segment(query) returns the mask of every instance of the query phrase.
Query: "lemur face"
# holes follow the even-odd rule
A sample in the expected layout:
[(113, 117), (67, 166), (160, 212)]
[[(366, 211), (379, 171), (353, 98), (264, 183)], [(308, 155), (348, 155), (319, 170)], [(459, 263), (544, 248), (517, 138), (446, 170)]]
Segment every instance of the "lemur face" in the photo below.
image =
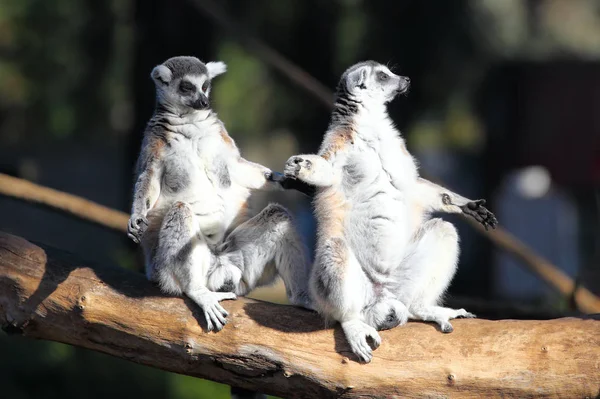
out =
[(195, 57), (180, 56), (171, 58), (154, 68), (151, 74), (156, 86), (157, 96), (159, 103), (181, 114), (185, 114), (200, 110), (204, 110), (209, 108), (209, 96), (211, 85), (211, 80), (226, 71), (226, 65), (222, 62), (210, 62), (205, 64)]
[(394, 74), (386, 66), (374, 61), (366, 61), (354, 65), (347, 70), (342, 78), (349, 92), (363, 101), (376, 101), (384, 104), (392, 100), (399, 94), (406, 93), (410, 86), (410, 78)]

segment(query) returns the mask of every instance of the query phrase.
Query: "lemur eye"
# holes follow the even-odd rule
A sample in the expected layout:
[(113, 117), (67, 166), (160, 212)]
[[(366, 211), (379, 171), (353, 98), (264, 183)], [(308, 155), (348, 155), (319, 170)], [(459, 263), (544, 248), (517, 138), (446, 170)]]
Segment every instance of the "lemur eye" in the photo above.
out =
[(205, 92), (206, 92), (209, 86), (209, 82), (208, 80), (204, 82), (202, 86), (202, 91)]
[(387, 81), (389, 79), (389, 75), (386, 73), (382, 71), (379, 71), (377, 77), (378, 75), (378, 79), (383, 82)]
[(179, 89), (181, 93), (186, 94), (190, 93), (194, 91), (195, 91), (195, 85), (188, 81), (182, 81), (179, 86)]

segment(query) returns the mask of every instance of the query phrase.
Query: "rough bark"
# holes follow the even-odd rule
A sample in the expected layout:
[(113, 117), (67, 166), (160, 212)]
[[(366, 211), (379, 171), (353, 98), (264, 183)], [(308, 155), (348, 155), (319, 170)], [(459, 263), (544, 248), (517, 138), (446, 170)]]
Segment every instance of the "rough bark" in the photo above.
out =
[(0, 322), (5, 332), (72, 344), (159, 368), (289, 398), (312, 398), (455, 397), (464, 398), (495, 397), (533, 397), (594, 398), (600, 396), (600, 321), (569, 318), (546, 321), (518, 321), (456, 320), (454, 333), (443, 334), (430, 324), (410, 322), (405, 326), (382, 332), (383, 343), (370, 364), (362, 365), (355, 362), (339, 328), (324, 328), (322, 320), (314, 313), (297, 308), (243, 299), (223, 303), (230, 313), (230, 323), (220, 333), (205, 333), (196, 307), (189, 299), (165, 297), (141, 275), (116, 268), (87, 265), (65, 253), (49, 248), (43, 248), (18, 237), (0, 233)]

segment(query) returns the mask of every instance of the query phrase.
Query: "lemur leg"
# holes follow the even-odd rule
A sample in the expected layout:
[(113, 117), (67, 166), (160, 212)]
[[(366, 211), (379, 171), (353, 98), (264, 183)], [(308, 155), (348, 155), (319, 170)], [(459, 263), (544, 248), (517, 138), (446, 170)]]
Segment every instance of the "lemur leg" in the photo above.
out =
[(362, 311), (372, 296), (372, 288), (371, 283), (364, 274), (357, 260), (343, 238), (339, 237), (330, 237), (319, 244), (311, 278), (311, 295), (319, 312), (325, 316), (339, 321), (352, 351), (363, 362), (370, 362), (373, 355), (368, 341), (370, 337), (375, 349), (380, 345), (381, 339), (375, 328), (366, 323)]
[(185, 294), (195, 302), (203, 310), (207, 323), (207, 330), (221, 330), (226, 323), (227, 311), (220, 305), (219, 301), (236, 298), (235, 294), (230, 292), (225, 293), (213, 292), (206, 287), (206, 276), (211, 264), (214, 260), (210, 250), (199, 229), (199, 224), (189, 205), (183, 202), (176, 202), (166, 214), (159, 232), (155, 255), (153, 261), (154, 268), (153, 279), (157, 281), (164, 292), (177, 295)]
[(309, 266), (307, 252), (296, 230), (291, 216), (285, 208), (276, 204), (270, 204), (257, 215), (239, 226), (228, 236), (224, 244), (219, 250), (218, 261), (209, 272), (208, 287), (215, 290), (224, 291), (232, 291), (239, 295), (245, 295), (258, 286), (269, 284), (275, 280), (278, 274), (283, 278), (289, 300), (293, 304), (310, 308), (307, 285), (309, 273)]
[(434, 322), (438, 324), (443, 332), (450, 332), (454, 329), (448, 320), (459, 317), (476, 317), (463, 309), (456, 310), (439, 306), (443, 295), (447, 289), (456, 271), (459, 253), (459, 238), (455, 227), (450, 223), (437, 218), (425, 222), (421, 228), (415, 235), (413, 246), (408, 252), (405, 260), (398, 269), (395, 278), (400, 283), (397, 291), (398, 299), (408, 307), (412, 319)]

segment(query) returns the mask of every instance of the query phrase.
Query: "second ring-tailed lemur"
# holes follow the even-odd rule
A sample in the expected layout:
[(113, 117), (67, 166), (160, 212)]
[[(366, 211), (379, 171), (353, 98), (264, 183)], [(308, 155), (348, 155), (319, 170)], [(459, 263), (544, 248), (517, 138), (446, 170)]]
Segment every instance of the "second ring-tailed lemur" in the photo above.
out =
[(368, 362), (372, 359), (372, 350), (368, 341), (370, 337), (375, 348), (381, 343), (378, 331), (404, 324), (408, 318), (438, 323), (444, 333), (453, 330), (449, 320), (458, 317), (475, 317), (463, 309), (456, 310), (440, 306), (440, 301), (456, 271), (459, 252), (457, 231), (451, 223), (429, 216), (434, 211), (467, 214), (486, 226), (496, 227), (496, 217), (484, 207), (484, 200), (472, 201), (420, 177), (414, 160), (407, 150), (403, 139), (387, 114), (386, 104), (409, 87), (409, 79), (392, 73), (387, 67), (372, 61), (355, 64), (343, 74), (336, 93), (335, 108), (318, 155), (301, 155), (290, 157), (285, 167), (285, 174), (316, 186), (315, 211), (318, 227), (316, 258), (312, 269), (309, 289), (316, 309), (327, 318), (339, 321), (352, 350), (361, 361)]
[(163, 291), (170, 294), (185, 294), (201, 307), (206, 318), (208, 330), (221, 330), (226, 323), (227, 312), (218, 302), (246, 294), (257, 286), (271, 283), (279, 273), (283, 279), (290, 302), (297, 305), (308, 306), (307, 282), (308, 278), (307, 256), (290, 215), (282, 206), (271, 204), (254, 217), (246, 220), (247, 202), (252, 190), (293, 186), (289, 181), (265, 167), (244, 159), (223, 124), (209, 106), (211, 79), (225, 72), (226, 66), (221, 62), (203, 63), (195, 57), (174, 57), (155, 67), (150, 74), (155, 83), (157, 100), (155, 112), (147, 125), (137, 166), (137, 178), (128, 230), (129, 237), (143, 246), (147, 278), (158, 283)]

